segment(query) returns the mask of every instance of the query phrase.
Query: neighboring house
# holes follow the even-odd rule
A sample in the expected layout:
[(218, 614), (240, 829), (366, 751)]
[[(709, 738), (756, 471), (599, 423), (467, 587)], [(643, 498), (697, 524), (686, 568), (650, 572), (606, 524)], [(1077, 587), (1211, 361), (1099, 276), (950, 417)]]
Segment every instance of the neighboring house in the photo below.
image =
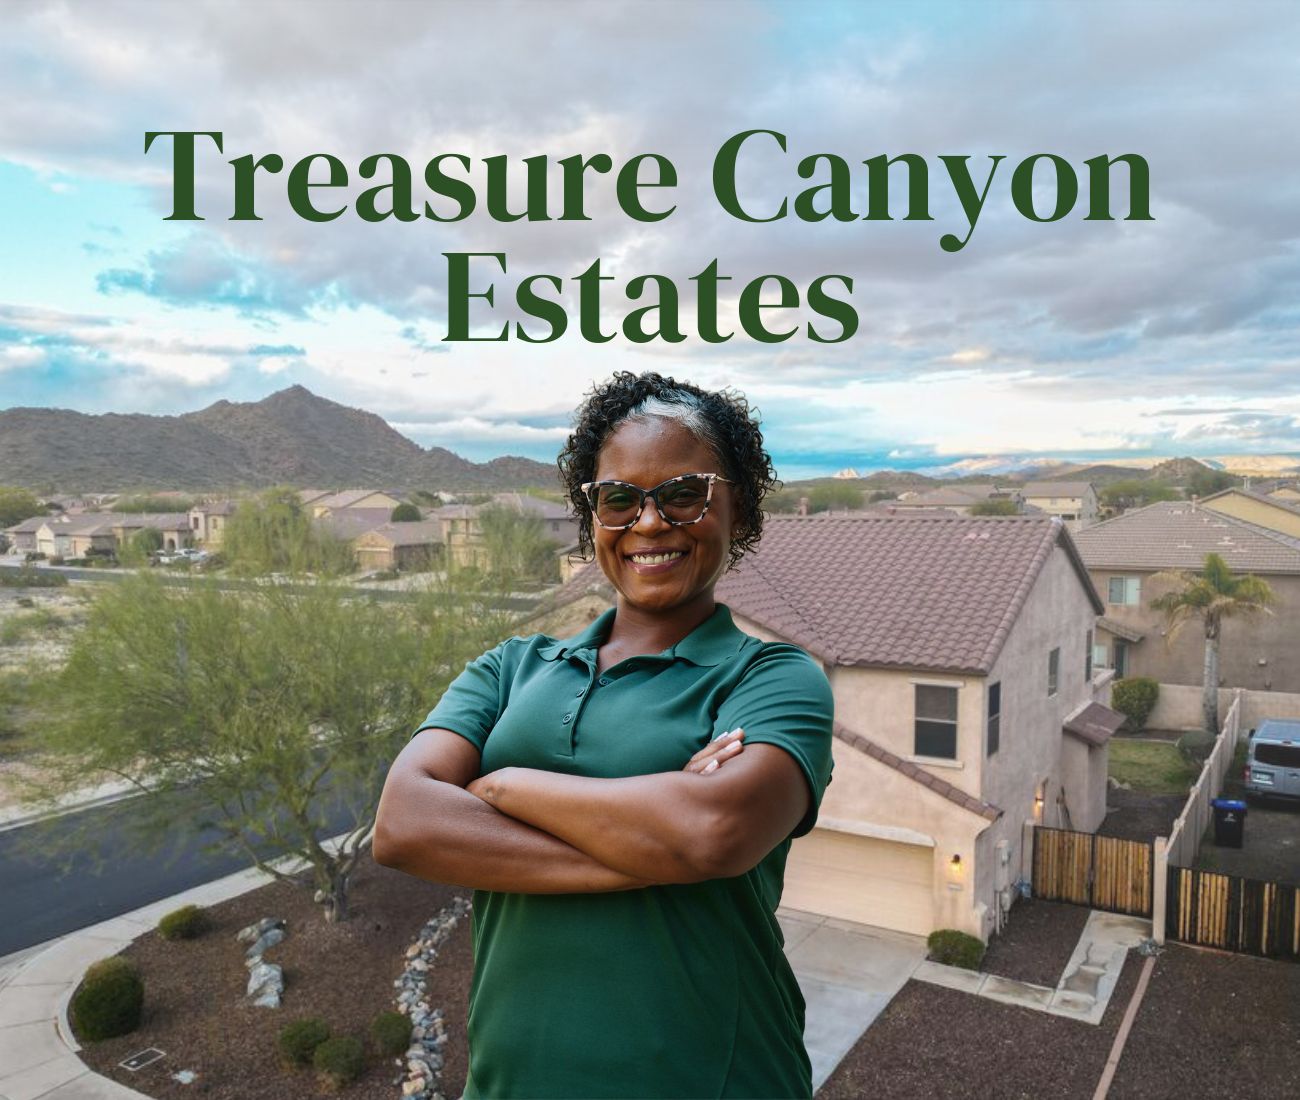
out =
[(1063, 520), (1072, 533), (1098, 522), (1098, 501), (1094, 487), (1088, 482), (1064, 482), (1031, 482), (1026, 484), (1021, 491), (1025, 503), (1048, 515), (1053, 515)]
[[(916, 934), (954, 927), (986, 939), (998, 925), (1026, 868), (1025, 821), (1092, 831), (1106, 813), (1107, 741), (1123, 719), (1107, 707), (1110, 673), (1094, 674), (1089, 657), (1100, 602), (1064, 524), (1046, 517), (962, 518), (946, 515), (855, 515), (769, 518), (758, 550), (718, 584), (717, 592), (742, 630), (769, 639), (796, 642), (823, 664), (836, 699), (835, 768), (815, 831), (794, 843), (786, 870), (785, 905)], [(594, 567), (580, 573), (557, 593), (554, 631), (576, 629), (611, 597), (608, 584)]]
[(417, 522), (386, 523), (356, 538), (352, 544), (361, 570), (425, 569), (440, 558), (443, 552), (442, 526), (436, 519)]
[(1223, 621), (1220, 652), (1220, 687), (1300, 693), (1300, 540), (1192, 502), (1162, 502), (1129, 512), (1080, 532), (1074, 538), (1107, 609), (1098, 624), (1094, 663), (1114, 669), (1116, 676), (1147, 676), (1166, 684), (1201, 685), (1204, 663), (1204, 636), (1197, 623), (1190, 622), (1170, 642), (1163, 615), (1150, 608), (1151, 600), (1174, 586), (1152, 578), (1155, 573), (1172, 570), (1199, 571), (1209, 553), (1219, 554), (1236, 573), (1251, 573), (1268, 582), (1276, 598), (1272, 613)]
[(31, 517), (5, 529), (5, 534), (9, 537), (13, 552), (36, 552), (36, 534), (39, 528), (50, 518), (47, 514)]
[(428, 516), (442, 525), (442, 541), (449, 559), (454, 565), (485, 565), (485, 550), (479, 516), (487, 508), (504, 507), (526, 515), (537, 517), (541, 523), (543, 535), (559, 548), (577, 544), (577, 519), (571, 515), (566, 505), (527, 494), (513, 493), (496, 493), (488, 503), (473, 506), (459, 504), (442, 506)]
[(143, 528), (154, 528), (162, 533), (164, 549), (176, 549), (189, 544), (191, 527), (188, 513), (93, 513), (87, 512), (43, 517), (34, 534), (34, 549), (49, 557), (80, 558), (94, 552), (119, 552), (128, 539)]
[(235, 509), (235, 503), (229, 499), (200, 503), (189, 510), (191, 536), (195, 542), (209, 549), (214, 549), (220, 546), (224, 537), (225, 529)]
[(1284, 496), (1267, 494), (1244, 488), (1230, 488), (1219, 493), (1203, 498), (1199, 504), (1206, 509), (1239, 519), (1296, 538), (1300, 538), (1300, 499), (1290, 500)]
[(944, 486), (920, 492), (900, 494), (899, 499), (883, 502), (882, 506), (895, 513), (913, 510), (942, 510), (963, 516), (969, 515), (972, 507), (979, 503), (994, 500), (1011, 500), (1019, 506), (1024, 503), (1019, 489), (984, 485), (966, 485), (962, 486)]
[(344, 509), (385, 509), (390, 513), (403, 499), (400, 495), (382, 490), (355, 489), (331, 492), (319, 490), (301, 490), (298, 495), (308, 513), (315, 518), (327, 513)]

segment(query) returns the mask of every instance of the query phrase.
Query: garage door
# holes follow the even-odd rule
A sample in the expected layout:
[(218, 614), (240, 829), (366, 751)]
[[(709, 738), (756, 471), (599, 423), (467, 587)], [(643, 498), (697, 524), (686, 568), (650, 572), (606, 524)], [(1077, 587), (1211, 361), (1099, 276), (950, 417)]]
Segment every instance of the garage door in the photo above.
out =
[(792, 908), (915, 934), (927, 934), (934, 929), (932, 910), (933, 848), (814, 828), (810, 835), (794, 840), (788, 861), (782, 904)]

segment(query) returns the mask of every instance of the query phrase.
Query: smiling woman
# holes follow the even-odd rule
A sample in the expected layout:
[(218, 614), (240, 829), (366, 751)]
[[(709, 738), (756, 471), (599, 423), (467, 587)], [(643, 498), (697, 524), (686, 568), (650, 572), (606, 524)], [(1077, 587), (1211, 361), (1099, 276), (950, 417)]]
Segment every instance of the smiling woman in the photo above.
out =
[(714, 598), (715, 582), (760, 538), (763, 496), (775, 480), (760, 430), (744, 399), (650, 374), (621, 374), (589, 395), (559, 460), (579, 520), (581, 543), (616, 589), (616, 604), (575, 638), (512, 638), (466, 666), (392, 767), (379, 812), (373, 849), (378, 860), (428, 879), (474, 887), (475, 975), (468, 1018), (471, 1065), (466, 1097), (791, 1097), (811, 1094), (810, 1066), (803, 1044), (803, 998), (786, 959), (776, 917), (789, 841), (811, 829), (831, 769), (832, 699), (823, 671), (801, 649), (744, 635)]

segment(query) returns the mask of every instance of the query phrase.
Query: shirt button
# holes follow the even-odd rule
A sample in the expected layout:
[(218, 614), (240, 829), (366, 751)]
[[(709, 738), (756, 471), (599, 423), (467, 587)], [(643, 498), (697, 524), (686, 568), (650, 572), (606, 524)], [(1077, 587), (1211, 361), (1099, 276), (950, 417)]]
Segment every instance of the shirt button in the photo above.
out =
[(562, 719), (562, 723), (566, 725), (570, 723), (572, 719), (572, 713), (566, 713)]
[(607, 678), (603, 677), (599, 679), (598, 683), (600, 686), (604, 686), (608, 685), (609, 681)]

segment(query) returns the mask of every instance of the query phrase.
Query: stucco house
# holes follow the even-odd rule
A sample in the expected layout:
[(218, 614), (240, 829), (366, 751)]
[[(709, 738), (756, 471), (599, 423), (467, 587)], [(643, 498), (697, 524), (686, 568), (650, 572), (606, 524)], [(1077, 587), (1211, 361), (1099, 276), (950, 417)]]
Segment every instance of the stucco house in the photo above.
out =
[(189, 513), (191, 536), (195, 542), (209, 549), (219, 548), (225, 535), (225, 529), (236, 507), (232, 500), (218, 500), (200, 503), (191, 508)]
[(1203, 498), (1199, 504), (1206, 509), (1239, 519), (1295, 538), (1300, 539), (1300, 499), (1291, 499), (1283, 495), (1273, 495), (1242, 488), (1230, 488), (1219, 493)]
[(404, 498), (399, 494), (382, 490), (360, 489), (333, 491), (307, 489), (299, 491), (298, 496), (308, 514), (315, 518), (336, 511), (350, 509), (382, 509), (390, 513)]
[(1271, 614), (1225, 620), (1220, 641), (1220, 686), (1261, 691), (1300, 693), (1300, 539), (1192, 502), (1159, 502), (1085, 529), (1075, 536), (1079, 550), (1106, 608), (1098, 625), (1094, 663), (1114, 669), (1117, 676), (1148, 676), (1164, 684), (1201, 685), (1205, 637), (1191, 624), (1170, 640), (1163, 615), (1150, 607), (1151, 600), (1170, 589), (1170, 583), (1153, 579), (1156, 573), (1171, 570), (1200, 571), (1208, 553), (1217, 553), (1236, 573), (1251, 573), (1268, 582), (1276, 598)]
[(1029, 482), (1022, 488), (1022, 495), (1025, 503), (1048, 515), (1058, 516), (1073, 533), (1098, 521), (1098, 499), (1094, 488), (1089, 482), (1075, 481), (1056, 482)]
[(963, 485), (959, 486), (943, 486), (919, 492), (907, 492), (900, 494), (899, 499), (882, 502), (882, 508), (890, 512), (940, 510), (963, 516), (969, 515), (971, 508), (980, 503), (998, 500), (1010, 500), (1019, 507), (1024, 503), (1020, 490), (1012, 487), (1001, 487), (994, 485)]
[(526, 516), (535, 516), (540, 523), (543, 536), (558, 547), (574, 546), (577, 541), (577, 521), (564, 504), (517, 492), (495, 493), (491, 501), (477, 505), (452, 504), (437, 509), (428, 517), (442, 524), (441, 540), (452, 564), (468, 566), (483, 566), (486, 553), (482, 540), (481, 513), (488, 508), (506, 508)]
[(359, 567), (364, 570), (417, 569), (426, 567), (441, 559), (443, 553), (442, 526), (435, 520), (386, 523), (355, 538), (352, 545)]
[[(759, 548), (716, 589), (741, 629), (764, 638), (795, 642), (823, 663), (836, 701), (835, 766), (816, 830), (794, 843), (787, 869), (784, 905), (915, 934), (954, 927), (986, 939), (998, 926), (1026, 869), (1025, 822), (1092, 831), (1106, 815), (1107, 742), (1123, 719), (1108, 708), (1110, 674), (1091, 668), (1092, 632), (1102, 605), (1063, 523), (1045, 516), (972, 518), (938, 514), (894, 515), (853, 514), (768, 518)], [(553, 632), (577, 629), (609, 601), (609, 587), (594, 567), (579, 574), (557, 595), (557, 608), (570, 610), (567, 621), (546, 625)]]

